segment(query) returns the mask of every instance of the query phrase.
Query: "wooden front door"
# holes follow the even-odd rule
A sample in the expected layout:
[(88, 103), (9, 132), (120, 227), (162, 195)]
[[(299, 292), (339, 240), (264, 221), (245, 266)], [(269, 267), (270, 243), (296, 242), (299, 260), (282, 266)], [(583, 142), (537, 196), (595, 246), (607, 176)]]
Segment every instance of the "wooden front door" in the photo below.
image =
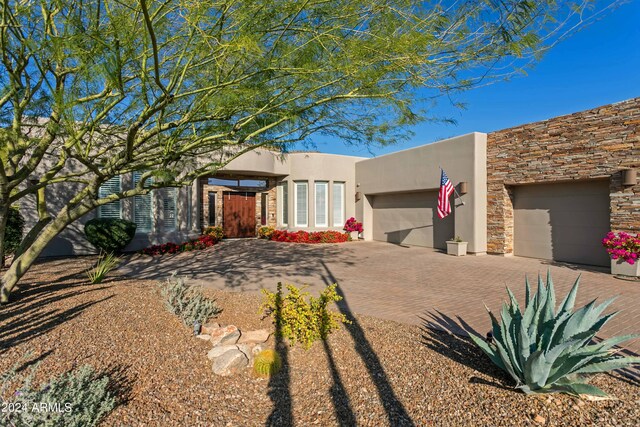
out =
[(248, 192), (223, 192), (223, 226), (225, 237), (235, 238), (242, 237), (255, 237), (256, 233), (255, 229), (256, 225), (256, 201), (255, 199), (256, 193)]

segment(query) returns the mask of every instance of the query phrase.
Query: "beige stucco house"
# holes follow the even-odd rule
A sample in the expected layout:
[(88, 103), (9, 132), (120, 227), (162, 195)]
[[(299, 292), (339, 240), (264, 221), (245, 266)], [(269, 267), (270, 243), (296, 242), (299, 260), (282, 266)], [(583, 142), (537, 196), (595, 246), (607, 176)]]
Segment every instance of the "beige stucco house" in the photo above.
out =
[[(266, 150), (250, 152), (232, 161), (215, 175), (201, 178), (191, 186), (178, 189), (167, 189), (102, 207), (92, 215), (130, 219), (138, 224), (138, 233), (128, 249), (136, 250), (154, 243), (183, 241), (196, 236), (208, 225), (221, 225), (228, 237), (253, 237), (261, 225), (293, 230), (341, 230), (346, 219), (353, 216), (364, 223), (363, 239), (444, 249), (446, 240), (458, 235), (468, 242), (470, 254), (510, 254), (592, 265), (608, 265), (608, 257), (599, 242), (608, 230), (640, 231), (640, 186), (632, 171), (640, 167), (640, 97), (630, 100), (570, 115), (490, 133), (473, 133), (373, 158), (366, 158), (311, 152), (278, 153)], [(45, 250), (44, 256), (78, 254), (94, 251), (83, 237), (82, 228), (89, 216), (70, 227)], [(452, 214), (441, 220), (435, 215), (441, 167), (445, 170), (461, 195), (452, 197)], [(103, 189), (106, 193), (134, 183), (136, 176), (123, 176), (113, 180)]]

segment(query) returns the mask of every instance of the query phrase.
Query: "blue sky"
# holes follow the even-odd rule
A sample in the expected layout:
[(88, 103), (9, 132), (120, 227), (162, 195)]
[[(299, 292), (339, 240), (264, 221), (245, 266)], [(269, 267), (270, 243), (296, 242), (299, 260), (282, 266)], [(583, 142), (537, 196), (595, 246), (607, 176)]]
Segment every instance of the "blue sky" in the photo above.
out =
[[(382, 148), (371, 148), (374, 156), (412, 147), (475, 131), (489, 132), (584, 110), (640, 96), (640, 1), (635, 0), (621, 6), (603, 18), (555, 46), (527, 75), (469, 91), (458, 96), (455, 100), (467, 103), (467, 108), (463, 110), (452, 108), (444, 98), (440, 100), (436, 112), (440, 115), (446, 115), (458, 121), (456, 125), (426, 123), (412, 129), (416, 133), (410, 140)], [(339, 141), (329, 141), (317, 136), (314, 141), (319, 151), (368, 157), (372, 155), (366, 148), (347, 146)]]

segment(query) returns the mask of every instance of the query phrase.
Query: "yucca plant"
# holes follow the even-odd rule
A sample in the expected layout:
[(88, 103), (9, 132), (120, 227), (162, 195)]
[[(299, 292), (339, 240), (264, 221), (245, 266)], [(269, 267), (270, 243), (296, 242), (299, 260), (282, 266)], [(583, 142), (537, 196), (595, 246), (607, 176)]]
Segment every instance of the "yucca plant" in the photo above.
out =
[(87, 276), (92, 284), (96, 284), (101, 283), (108, 273), (114, 269), (119, 263), (120, 259), (112, 253), (101, 253), (99, 256), (95, 266), (86, 272)]
[(605, 397), (606, 393), (594, 386), (586, 383), (587, 375), (609, 371), (640, 363), (640, 357), (620, 357), (611, 348), (638, 335), (628, 335), (615, 337), (599, 342), (592, 341), (596, 334), (616, 313), (600, 316), (615, 298), (609, 299), (597, 306), (594, 300), (573, 312), (580, 276), (575, 282), (571, 290), (557, 308), (551, 273), (547, 272), (547, 286), (539, 275), (537, 292), (532, 295), (528, 279), (526, 279), (525, 308), (521, 309), (511, 290), (507, 288), (509, 303), (503, 303), (500, 322), (487, 307), (492, 323), (492, 339), (488, 342), (469, 331), (470, 338), (488, 355), (492, 362), (505, 371), (516, 381), (516, 387), (528, 394), (560, 392), (575, 395), (582, 394)]

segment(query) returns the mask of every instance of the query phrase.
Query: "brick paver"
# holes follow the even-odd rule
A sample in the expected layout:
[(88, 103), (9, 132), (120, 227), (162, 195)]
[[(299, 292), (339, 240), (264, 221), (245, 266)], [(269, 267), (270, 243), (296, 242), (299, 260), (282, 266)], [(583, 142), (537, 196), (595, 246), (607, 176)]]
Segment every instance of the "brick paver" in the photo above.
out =
[[(250, 239), (225, 241), (212, 250), (159, 257), (136, 257), (127, 265), (128, 272), (139, 277), (162, 278), (174, 271), (206, 286), (233, 291), (258, 292), (262, 287), (274, 290), (278, 281), (297, 284), (308, 283), (313, 293), (330, 283), (337, 282), (345, 299), (340, 308), (408, 324), (429, 324), (458, 332), (461, 320), (483, 334), (491, 328), (483, 303), (497, 313), (506, 295), (505, 286), (509, 286), (520, 301), (524, 298), (524, 275), (528, 275), (533, 285), (538, 273), (546, 275), (547, 268), (551, 270), (558, 299), (568, 292), (576, 278), (581, 274), (581, 284), (576, 303), (582, 305), (596, 298), (602, 300), (619, 294), (609, 311), (621, 311), (602, 331), (602, 337), (640, 332), (640, 282), (627, 281), (614, 278), (603, 269), (558, 264), (541, 260), (516, 257), (482, 256), (453, 257), (428, 248), (412, 247), (379, 242), (357, 242), (327, 245), (309, 245), (289, 244)], [(629, 349), (640, 353), (640, 340), (634, 340), (625, 345)]]

